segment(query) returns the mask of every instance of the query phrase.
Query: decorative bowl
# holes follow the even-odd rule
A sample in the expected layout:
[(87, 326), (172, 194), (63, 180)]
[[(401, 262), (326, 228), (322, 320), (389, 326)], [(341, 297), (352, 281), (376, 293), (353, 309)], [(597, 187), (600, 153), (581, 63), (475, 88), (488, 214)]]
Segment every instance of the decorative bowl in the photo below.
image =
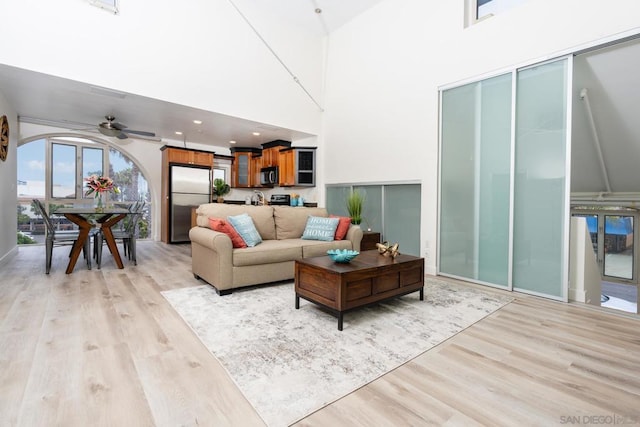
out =
[(334, 249), (326, 251), (328, 255), (334, 262), (341, 263), (348, 263), (360, 253), (357, 251), (345, 249)]

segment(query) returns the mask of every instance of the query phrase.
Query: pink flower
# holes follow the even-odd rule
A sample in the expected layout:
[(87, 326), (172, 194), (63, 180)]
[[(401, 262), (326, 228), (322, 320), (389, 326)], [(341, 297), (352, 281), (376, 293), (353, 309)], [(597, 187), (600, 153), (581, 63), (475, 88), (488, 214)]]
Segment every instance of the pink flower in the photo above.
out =
[(112, 191), (117, 194), (121, 192), (118, 187), (115, 187), (113, 180), (107, 176), (102, 176), (92, 175), (84, 179), (86, 182), (87, 189), (84, 196), (88, 196), (92, 194), (96, 197), (105, 192)]

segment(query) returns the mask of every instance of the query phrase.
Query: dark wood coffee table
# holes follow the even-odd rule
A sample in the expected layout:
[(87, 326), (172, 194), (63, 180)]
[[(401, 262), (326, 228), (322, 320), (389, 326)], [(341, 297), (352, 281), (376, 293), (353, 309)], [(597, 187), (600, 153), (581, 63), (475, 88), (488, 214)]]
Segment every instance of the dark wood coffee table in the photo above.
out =
[(414, 292), (420, 291), (420, 300), (424, 300), (424, 259), (408, 255), (401, 254), (394, 259), (380, 255), (376, 250), (362, 252), (348, 264), (336, 263), (326, 256), (299, 259), (295, 261), (295, 308), (299, 310), (299, 302), (302, 298), (327, 308), (338, 317), (338, 330), (343, 331), (343, 314), (348, 311)]

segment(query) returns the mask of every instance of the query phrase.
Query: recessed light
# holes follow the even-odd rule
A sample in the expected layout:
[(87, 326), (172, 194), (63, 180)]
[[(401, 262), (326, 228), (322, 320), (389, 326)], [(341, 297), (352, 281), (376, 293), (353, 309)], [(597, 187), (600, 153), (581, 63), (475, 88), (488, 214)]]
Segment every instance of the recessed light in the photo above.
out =
[(177, 135), (181, 135), (184, 134), (180, 131), (176, 131), (175, 134)]
[(232, 144), (236, 144), (236, 141), (234, 140), (230, 140), (229, 143)]
[(259, 136), (260, 134), (260, 132), (253, 132), (252, 134), (255, 136)]
[(200, 120), (193, 120), (193, 123), (196, 124), (202, 124), (202, 121)]

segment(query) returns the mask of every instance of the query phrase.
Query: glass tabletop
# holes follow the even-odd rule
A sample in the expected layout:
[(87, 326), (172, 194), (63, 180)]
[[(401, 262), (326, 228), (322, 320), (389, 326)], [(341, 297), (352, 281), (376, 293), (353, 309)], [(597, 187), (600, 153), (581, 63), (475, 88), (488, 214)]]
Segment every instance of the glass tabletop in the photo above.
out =
[(107, 207), (103, 208), (98, 212), (95, 207), (91, 206), (87, 206), (83, 207), (79, 207), (61, 207), (52, 212), (52, 214), (97, 214), (101, 215), (106, 214), (127, 214), (131, 213), (128, 209), (119, 207)]

